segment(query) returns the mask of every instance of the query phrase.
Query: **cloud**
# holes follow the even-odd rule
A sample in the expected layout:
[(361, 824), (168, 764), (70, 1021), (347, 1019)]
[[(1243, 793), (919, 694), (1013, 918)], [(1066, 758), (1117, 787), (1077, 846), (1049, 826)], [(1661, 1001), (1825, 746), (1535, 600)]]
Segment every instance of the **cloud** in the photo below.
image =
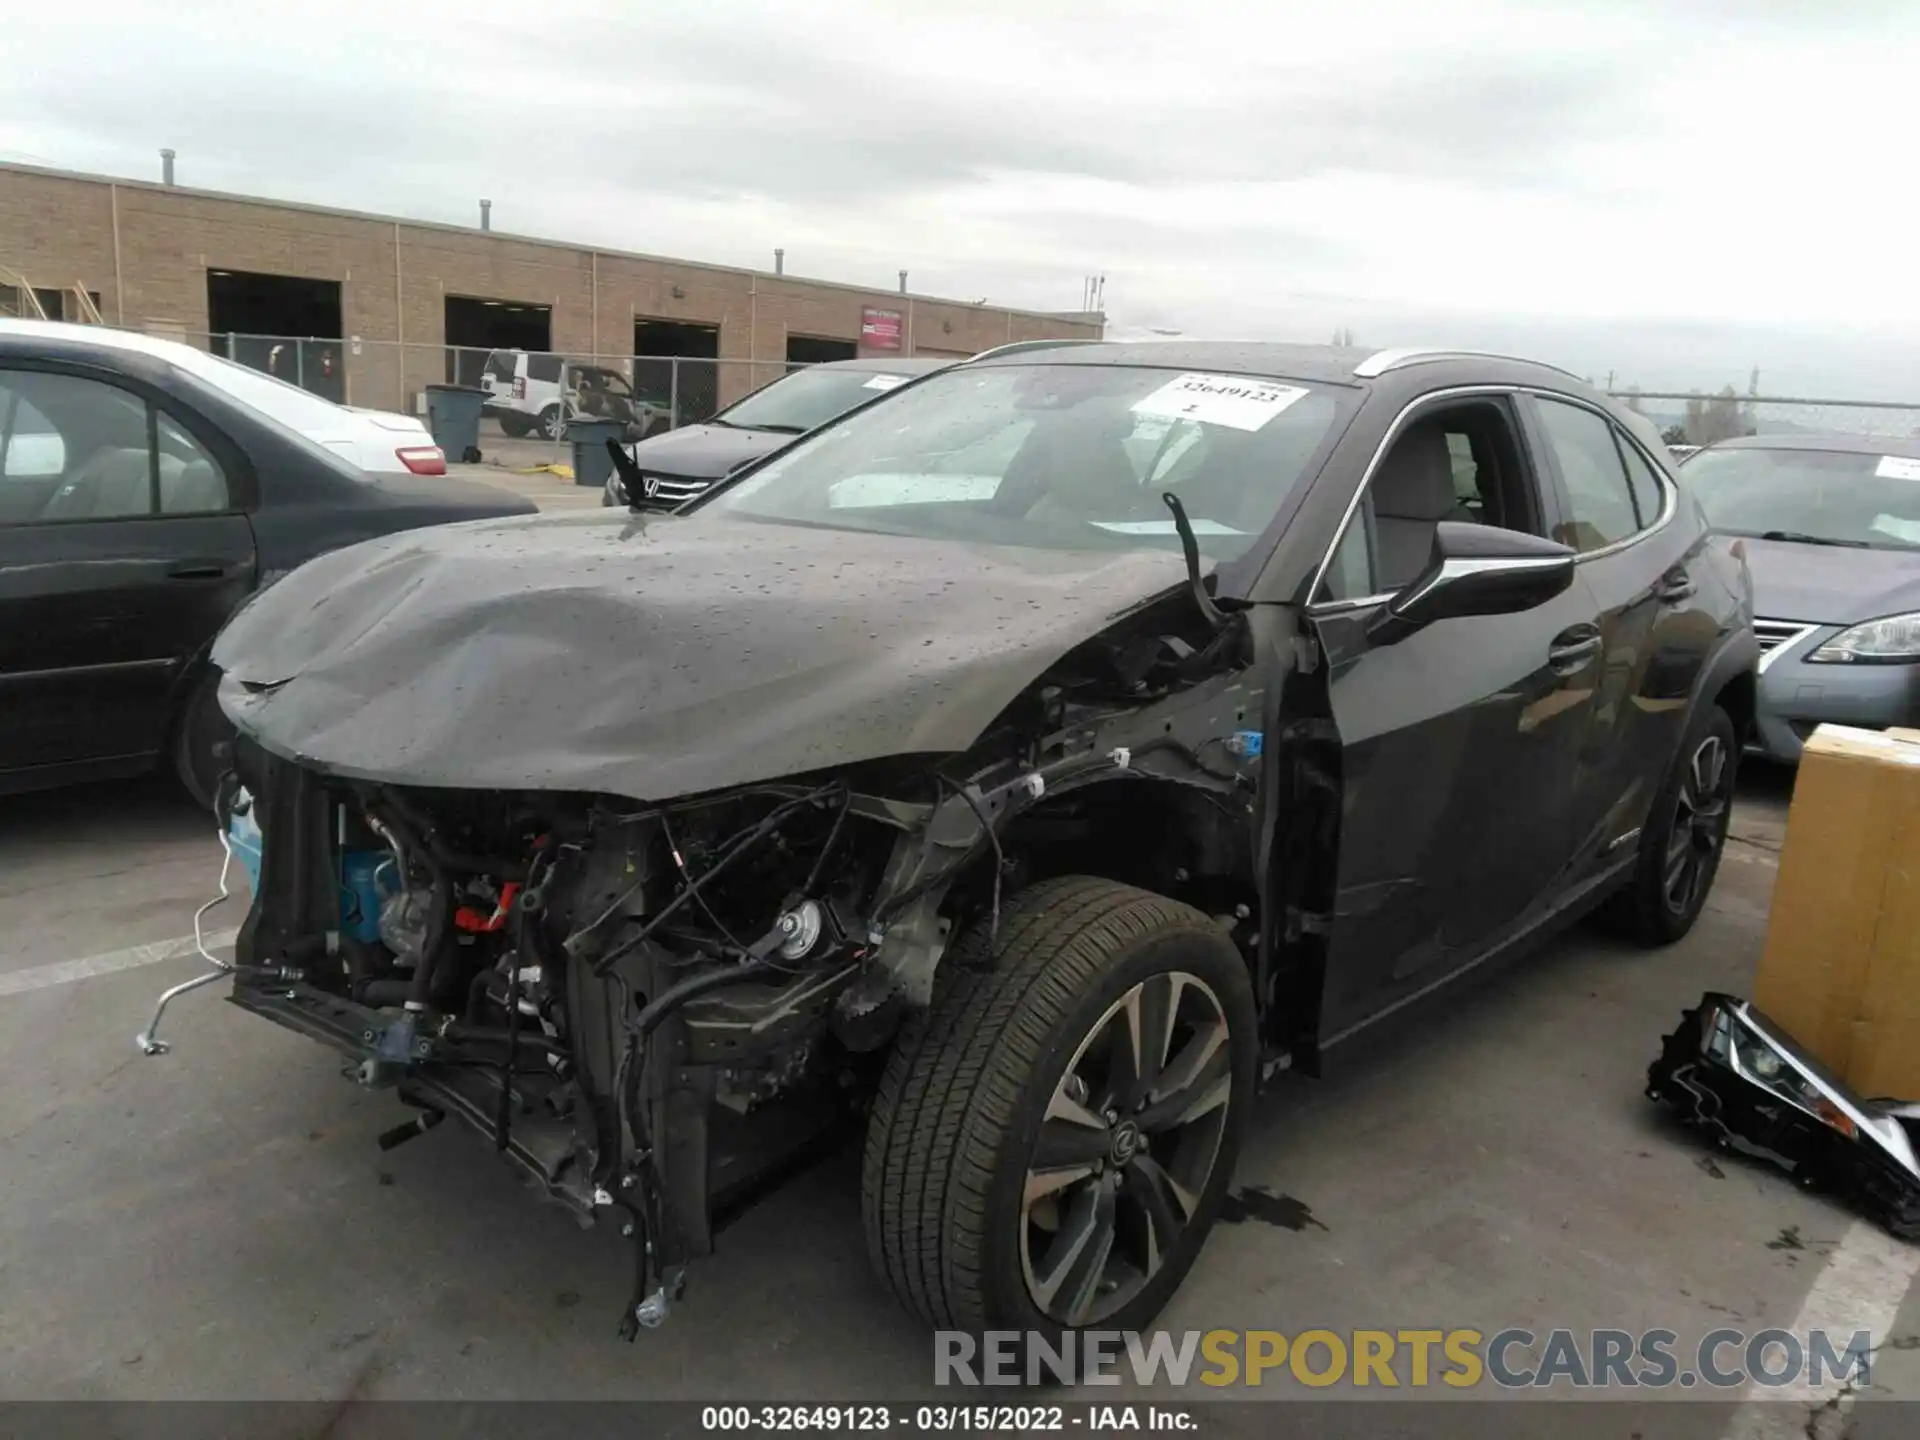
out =
[(721, 0), (674, 8), (579, 0), (508, 13), (448, 0), (301, 7), (213, 1), (179, 12), (123, 0), (98, 4), (81, 47), (57, 12), (27, 11), (0, 29), (0, 157), (152, 177), (159, 144), (179, 149), (182, 182), (457, 222), (489, 195), (501, 229), (753, 265), (785, 246), (790, 271), (885, 284), (904, 266), (918, 289), (1044, 308), (1072, 308), (1088, 273), (1108, 275), (1108, 306), (1125, 324), (1315, 340), (1346, 324), (1367, 338), (1511, 337), (1511, 349), (1575, 352), (1616, 371), (1684, 370), (1702, 385), (1740, 377), (1752, 361), (1834, 386), (1920, 388), (1908, 327), (1920, 328), (1920, 288), (1911, 284), (1907, 57), (1920, 37), (1920, 11), (1897, 3), (1726, 5), (1707, 0), (1490, 0), (1444, 6), (1360, 0), (1337, 7), (1273, 0), (977, 0), (960, 7), (919, 0)]

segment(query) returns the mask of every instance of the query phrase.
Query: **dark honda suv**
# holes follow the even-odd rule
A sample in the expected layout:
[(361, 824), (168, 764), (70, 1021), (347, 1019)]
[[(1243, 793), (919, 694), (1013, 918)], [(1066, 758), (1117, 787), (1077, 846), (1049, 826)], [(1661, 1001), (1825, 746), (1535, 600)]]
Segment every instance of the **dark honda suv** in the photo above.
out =
[(604, 484), (603, 505), (627, 505), (630, 491), (680, 503), (695, 497), (730, 472), (767, 455), (855, 407), (864, 405), (918, 377), (953, 363), (948, 359), (876, 357), (816, 364), (787, 373), (703, 422), (655, 434), (619, 450), (619, 471)]
[(258, 893), (239, 937), (233, 997), (242, 1008), (343, 1051), (353, 1074), (423, 1111), (393, 1142), (452, 1114), (484, 1134), (544, 1192), (635, 1237), (628, 1330), (663, 1320), (720, 1215), (838, 1124), (865, 1126), (864, 1220), (875, 1267), (905, 1304), (942, 1328), (1139, 1328), (1192, 1266), (1226, 1191), (1260, 1077), (1283, 1065), (1311, 1073), (1364, 1028), (1597, 907), (1646, 945), (1686, 935), (1714, 880), (1756, 685), (1748, 575), (1673, 481), (1658, 434), (1567, 373), (1514, 359), (1443, 353), (1174, 344), (1018, 347), (958, 364), (826, 425), (675, 512), (616, 509), (416, 532), (323, 557), (251, 603), (216, 647), (246, 800), (265, 837)]

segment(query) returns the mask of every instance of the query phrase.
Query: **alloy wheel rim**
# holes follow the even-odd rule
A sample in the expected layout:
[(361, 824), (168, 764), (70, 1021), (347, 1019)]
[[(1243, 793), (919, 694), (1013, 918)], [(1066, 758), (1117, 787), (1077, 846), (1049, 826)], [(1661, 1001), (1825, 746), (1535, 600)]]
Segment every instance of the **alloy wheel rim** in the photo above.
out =
[(1732, 770), (1728, 749), (1718, 736), (1708, 736), (1690, 758), (1683, 773), (1664, 861), (1663, 896), (1672, 913), (1686, 915), (1698, 904), (1713, 860), (1723, 841), (1730, 813)]
[(1186, 971), (1157, 973), (1128, 990), (1088, 1029), (1052, 1092), (1026, 1171), (1019, 1223), (1021, 1261), (1030, 1299), (1045, 1316), (1071, 1328), (1096, 1322), (1118, 1311), (1154, 1277), (1191, 1225), (1219, 1157), (1232, 1097), (1232, 1049), (1224, 1010), (1210, 985)]

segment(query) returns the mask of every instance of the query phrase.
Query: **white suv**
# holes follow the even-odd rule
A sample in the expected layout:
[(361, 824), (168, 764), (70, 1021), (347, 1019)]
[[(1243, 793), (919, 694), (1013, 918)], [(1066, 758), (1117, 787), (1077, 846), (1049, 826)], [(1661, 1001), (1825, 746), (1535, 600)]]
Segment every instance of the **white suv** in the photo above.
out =
[(488, 354), (481, 377), (481, 387), (489, 393), (482, 413), (496, 418), (507, 436), (523, 437), (538, 427), (547, 438), (556, 439), (563, 437), (567, 415), (562, 400), (565, 359), (551, 354), (496, 350)]
[(564, 438), (568, 421), (585, 417), (617, 419), (627, 423), (627, 439), (641, 439), (667, 427), (667, 408), (636, 396), (628, 379), (618, 371), (603, 366), (574, 362), (548, 352), (490, 351), (482, 370), (481, 387), (489, 393), (482, 413), (496, 419), (507, 436), (521, 438), (536, 430), (550, 441)]

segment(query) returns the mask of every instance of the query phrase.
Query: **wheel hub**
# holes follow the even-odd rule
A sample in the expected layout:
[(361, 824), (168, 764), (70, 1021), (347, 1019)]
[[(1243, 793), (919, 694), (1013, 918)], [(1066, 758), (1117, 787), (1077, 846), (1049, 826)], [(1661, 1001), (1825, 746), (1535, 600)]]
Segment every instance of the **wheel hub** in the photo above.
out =
[(1224, 1008), (1208, 983), (1188, 972), (1162, 972), (1134, 986), (1108, 1008), (1085, 1034), (1053, 1090), (1029, 1159), (1020, 1222), (1020, 1254), (1030, 1298), (1043, 1315), (1068, 1326), (1082, 1326), (1108, 1318), (1139, 1293), (1177, 1244), (1197, 1212), (1221, 1151), (1231, 1097), (1233, 1065)]
[(1667, 905), (1676, 914), (1686, 914), (1701, 898), (1708, 872), (1722, 842), (1730, 808), (1734, 765), (1720, 738), (1708, 736), (1691, 755), (1682, 774), (1666, 855), (1663, 891)]

